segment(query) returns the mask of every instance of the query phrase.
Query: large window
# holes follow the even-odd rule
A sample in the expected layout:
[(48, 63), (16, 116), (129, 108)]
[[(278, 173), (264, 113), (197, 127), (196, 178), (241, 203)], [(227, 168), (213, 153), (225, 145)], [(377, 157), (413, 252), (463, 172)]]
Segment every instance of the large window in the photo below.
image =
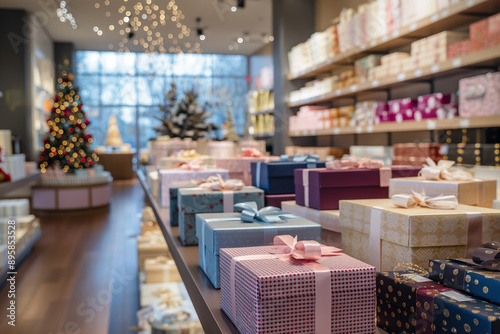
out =
[(183, 99), (185, 91), (194, 90), (198, 95), (198, 102), (207, 104), (207, 108), (212, 114), (210, 121), (220, 125), (226, 121), (227, 109), (227, 102), (231, 100), (236, 130), (241, 136), (244, 132), (247, 85), (247, 57), (237, 55), (168, 54), (123, 53), (109, 52), (77, 51), (76, 78), (84, 108), (92, 122), (89, 132), (93, 134), (95, 145), (103, 145), (110, 115), (115, 113), (123, 140), (135, 147), (144, 148), (149, 139), (156, 136), (153, 128), (160, 123), (153, 116), (158, 115), (159, 106), (164, 105), (173, 80), (177, 87), (177, 100)]

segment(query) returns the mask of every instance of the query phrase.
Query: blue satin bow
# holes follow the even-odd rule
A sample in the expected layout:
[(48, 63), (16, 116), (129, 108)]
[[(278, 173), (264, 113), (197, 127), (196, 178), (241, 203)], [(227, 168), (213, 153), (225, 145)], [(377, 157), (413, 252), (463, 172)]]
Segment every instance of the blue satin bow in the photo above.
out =
[(259, 210), (258, 209), (256, 202), (247, 202), (243, 203), (239, 203), (234, 205), (234, 209), (241, 209), (241, 220), (244, 222), (251, 223), (255, 221), (263, 222), (268, 223), (282, 223), (286, 222), (286, 219), (290, 219), (299, 218), (299, 217), (289, 213), (284, 212), (280, 209), (276, 207), (270, 206), (265, 207)]

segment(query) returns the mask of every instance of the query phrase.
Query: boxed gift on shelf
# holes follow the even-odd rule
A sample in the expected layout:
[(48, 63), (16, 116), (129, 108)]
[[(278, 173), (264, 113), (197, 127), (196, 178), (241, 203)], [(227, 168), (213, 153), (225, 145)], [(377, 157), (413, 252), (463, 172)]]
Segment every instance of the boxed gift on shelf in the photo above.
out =
[(164, 237), (160, 231), (148, 231), (143, 234), (137, 237), (138, 260), (139, 268), (143, 268), (145, 264), (145, 260), (148, 258), (151, 258), (159, 256), (165, 256), (169, 255), (169, 251)]
[(10, 174), (12, 182), (22, 178), (26, 176), (25, 161), (25, 154), (12, 154), (6, 156), (3, 160), (4, 168), (6, 172)]
[(217, 168), (226, 169), (229, 171), (229, 177), (232, 179), (240, 179), (248, 186), (252, 185), (251, 170), (251, 162), (265, 162), (276, 161), (280, 158), (276, 156), (268, 157), (260, 156), (262, 157), (245, 157), (223, 158), (216, 158), (215, 163)]
[(489, 73), (459, 80), (460, 102), (460, 110), (459, 112), (461, 117), (491, 116), (496, 115), (500, 115), (500, 72)]
[(420, 168), (399, 166), (384, 166), (381, 161), (362, 159), (358, 161), (354, 158), (344, 160), (330, 161), (326, 163), (326, 169), (296, 169), (294, 173), (296, 200), (297, 204), (313, 208), (319, 210), (335, 210), (339, 208), (339, 201), (345, 199), (387, 198), (389, 194), (389, 182), (391, 178), (396, 178), (414, 176), (418, 175)]
[(154, 258), (146, 258), (144, 262), (144, 268), (146, 276), (146, 284), (152, 283), (173, 282), (182, 282), (181, 278), (174, 261), (166, 256), (158, 256)]
[(265, 205), (268, 206), (272, 206), (280, 208), (282, 208), (282, 203), (285, 201), (294, 201), (295, 199), (295, 194), (293, 193), (294, 194), (289, 194), (269, 195), (265, 195)]
[[(301, 239), (321, 241), (321, 227), (317, 224), (307, 219), (292, 215), (280, 210), (275, 210), (271, 212), (263, 212), (259, 213), (255, 207), (252, 209), (246, 208), (258, 216), (253, 217), (238, 213), (200, 214), (196, 216), (196, 229), (199, 242), (199, 256), (200, 266), (212, 283), (215, 288), (220, 288), (219, 256), (221, 248), (243, 247), (254, 246), (262, 246), (272, 244), (273, 238), (277, 235), (282, 235), (291, 234), (296, 235)], [(275, 223), (269, 222), (273, 219), (278, 219), (279, 221)]]
[[(238, 329), (244, 333), (259, 333), (265, 330), (286, 333), (298, 332), (303, 333), (348, 333), (355, 329), (356, 333), (375, 333), (374, 313), (375, 305), (375, 271), (373, 267), (339, 252), (338, 248), (319, 245), (310, 241), (298, 241), (291, 236), (277, 236), (273, 246), (220, 249), (221, 291), (221, 307)], [(303, 251), (306, 245), (320, 253), (314, 257)], [(286, 254), (275, 254), (285, 252), (285, 248), (293, 252)]]
[[(483, 242), (474, 238), (500, 240), (500, 227), (497, 223), (500, 218), (500, 211), (488, 208), (458, 205), (454, 196), (444, 196), (437, 198), (429, 198), (419, 195), (400, 195), (395, 197), (394, 202), (389, 199), (379, 199), (344, 201), (340, 201), (340, 216), (342, 228), (342, 249), (348, 254), (376, 266), (379, 271), (392, 270), (395, 264), (402, 262), (411, 262), (421, 267), (427, 266), (429, 258), (459, 258), (464, 256), (466, 249)], [(467, 232), (470, 227), (477, 226), (478, 219), (483, 223), (476, 235)], [(423, 207), (427, 205), (437, 208)]]
[(305, 155), (310, 154), (318, 156), (320, 161), (326, 160), (330, 157), (341, 159), (344, 155), (349, 154), (349, 148), (329, 147), (312, 147), (290, 146), (286, 146), (285, 149), (285, 154), (289, 156), (294, 156), (302, 154)]
[(16, 199), (14, 200), (0, 200), (0, 217), (5, 217), (12, 218), (18, 216), (24, 216), (29, 215), (29, 207), (30, 207), (28, 199)]

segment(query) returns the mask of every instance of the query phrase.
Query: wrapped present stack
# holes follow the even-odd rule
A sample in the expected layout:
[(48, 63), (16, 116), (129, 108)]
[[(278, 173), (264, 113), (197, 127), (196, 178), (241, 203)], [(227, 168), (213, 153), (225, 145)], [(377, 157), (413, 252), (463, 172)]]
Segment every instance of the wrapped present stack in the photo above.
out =
[(318, 106), (307, 106), (299, 108), (300, 109), (295, 116), (290, 116), (289, 121), (289, 131), (304, 131), (315, 130), (330, 129), (348, 126), (351, 119), (355, 111), (354, 106), (348, 106), (336, 108), (329, 108)]

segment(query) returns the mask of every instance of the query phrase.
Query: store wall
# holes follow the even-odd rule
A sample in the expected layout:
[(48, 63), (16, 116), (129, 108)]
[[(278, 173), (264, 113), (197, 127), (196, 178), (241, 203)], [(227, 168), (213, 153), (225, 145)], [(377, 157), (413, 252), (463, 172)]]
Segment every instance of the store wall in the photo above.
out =
[(13, 136), (20, 139), (20, 150), (29, 154), (31, 153), (30, 114), (29, 66), (29, 36), (30, 32), (27, 23), (27, 13), (23, 10), (14, 10), (0, 9), (0, 16), (0, 97), (0, 129), (11, 129)]

